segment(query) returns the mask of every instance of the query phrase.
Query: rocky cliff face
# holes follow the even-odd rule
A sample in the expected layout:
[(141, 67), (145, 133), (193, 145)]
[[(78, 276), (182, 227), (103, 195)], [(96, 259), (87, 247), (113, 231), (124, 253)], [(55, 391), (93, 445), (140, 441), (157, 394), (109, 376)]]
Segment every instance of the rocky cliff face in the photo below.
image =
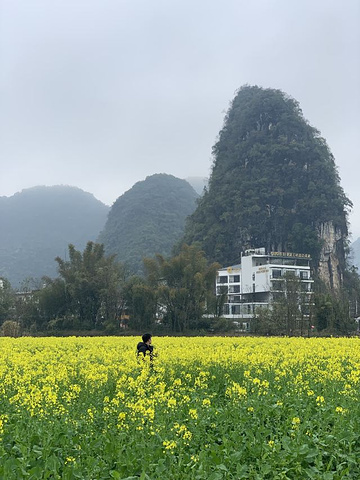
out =
[(318, 273), (321, 280), (330, 288), (335, 291), (339, 290), (343, 282), (343, 274), (345, 266), (344, 249), (344, 243), (345, 237), (341, 229), (335, 227), (331, 221), (320, 224), (319, 230), (319, 237), (323, 243), (320, 253), (318, 269)]

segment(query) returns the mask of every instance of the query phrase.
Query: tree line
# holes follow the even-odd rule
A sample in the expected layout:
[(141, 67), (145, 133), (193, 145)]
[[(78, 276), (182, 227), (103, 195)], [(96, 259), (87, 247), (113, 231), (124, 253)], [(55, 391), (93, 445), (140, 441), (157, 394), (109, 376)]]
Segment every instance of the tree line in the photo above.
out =
[[(145, 330), (174, 333), (230, 331), (236, 329), (236, 324), (221, 317), (225, 295), (215, 296), (215, 279), (219, 264), (209, 263), (199, 246), (184, 244), (171, 258), (160, 255), (144, 259), (144, 276), (129, 275), (124, 264), (117, 262), (115, 255), (106, 255), (103, 244), (88, 242), (83, 252), (77, 250), (70, 244), (68, 248), (68, 259), (56, 258), (59, 274), (57, 278), (44, 277), (36, 289), (25, 284), (23, 291), (16, 293), (6, 279), (0, 281), (0, 327), (3, 333), (15, 336), (21, 332), (25, 334), (52, 334), (56, 332), (85, 332), (94, 331), (100, 334), (118, 334), (123, 331), (136, 332)], [(356, 308), (360, 290), (360, 279), (354, 268), (346, 273), (343, 292), (336, 294), (327, 290), (320, 280), (315, 281), (316, 288), (309, 301), (301, 290), (301, 282), (295, 277), (285, 278), (284, 294), (275, 298), (272, 308), (257, 311), (251, 323), (251, 332), (256, 334), (275, 335), (307, 335), (321, 332), (347, 334), (355, 331)]]
[(360, 291), (360, 283), (357, 271), (353, 270), (347, 272), (343, 288), (338, 292), (331, 291), (320, 279), (315, 277), (314, 291), (309, 292), (303, 288), (302, 281), (291, 272), (286, 272), (283, 278), (283, 292), (273, 292), (274, 299), (272, 308), (259, 309), (252, 323), (252, 331), (257, 334), (264, 335), (276, 335), (299, 336), (328, 335), (332, 334), (343, 335), (353, 334), (358, 330), (356, 306)]
[(173, 332), (185, 332), (190, 329), (202, 329), (203, 316), (214, 306), (214, 286), (216, 271), (220, 266), (214, 263), (209, 265), (202, 251), (196, 246), (183, 245), (177, 254), (169, 258), (159, 255), (152, 259), (144, 258), (145, 276), (130, 275), (124, 264), (117, 262), (114, 255), (106, 255), (103, 244), (88, 242), (83, 252), (77, 250), (71, 243), (68, 248), (68, 260), (56, 257), (59, 276), (54, 279), (43, 276), (42, 283), (36, 289), (25, 287), (23, 292), (14, 293), (8, 280), (3, 279), (0, 291), (0, 325), (7, 321), (15, 322), (24, 331), (31, 333), (61, 331), (84, 331), (97, 330), (104, 333), (117, 333), (123, 329), (138, 330), (160, 328)]

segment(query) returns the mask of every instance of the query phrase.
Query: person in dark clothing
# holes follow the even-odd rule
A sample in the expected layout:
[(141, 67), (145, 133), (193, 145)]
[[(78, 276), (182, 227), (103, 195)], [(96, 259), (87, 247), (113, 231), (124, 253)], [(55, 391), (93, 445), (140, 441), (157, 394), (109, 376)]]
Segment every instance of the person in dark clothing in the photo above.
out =
[(144, 359), (147, 353), (149, 351), (150, 361), (154, 360), (153, 359), (153, 346), (151, 345), (152, 341), (152, 336), (150, 333), (146, 333), (142, 335), (142, 342), (137, 343), (137, 354), (138, 358), (142, 353), (143, 355)]

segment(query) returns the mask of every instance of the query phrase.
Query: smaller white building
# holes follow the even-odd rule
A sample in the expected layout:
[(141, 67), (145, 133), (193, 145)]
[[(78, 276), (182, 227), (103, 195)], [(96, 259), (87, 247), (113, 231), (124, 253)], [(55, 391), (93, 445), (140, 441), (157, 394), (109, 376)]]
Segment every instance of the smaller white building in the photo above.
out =
[(218, 270), (216, 281), (216, 294), (226, 296), (222, 316), (239, 322), (240, 329), (249, 329), (249, 320), (254, 317), (257, 309), (263, 307), (270, 307), (278, 295), (284, 295), (284, 282), (287, 275), (292, 274), (300, 280), (300, 286), (305, 298), (304, 305), (308, 306), (311, 302), (313, 280), (311, 274), (310, 263), (311, 259), (310, 255), (285, 252), (275, 252), (265, 253), (265, 248), (249, 249), (241, 256), (241, 263)]

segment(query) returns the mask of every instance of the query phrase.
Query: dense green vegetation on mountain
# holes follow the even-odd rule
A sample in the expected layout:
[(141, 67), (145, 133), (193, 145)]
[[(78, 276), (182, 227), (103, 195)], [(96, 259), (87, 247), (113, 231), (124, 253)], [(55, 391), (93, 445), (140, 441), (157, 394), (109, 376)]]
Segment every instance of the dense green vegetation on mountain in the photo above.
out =
[(182, 237), (184, 230), (185, 218), (194, 211), (198, 195), (188, 182), (166, 174), (155, 174), (136, 184), (116, 200), (111, 209), (104, 229), (97, 240), (105, 245), (106, 254), (117, 254), (117, 260), (126, 264), (132, 273), (143, 273), (143, 257), (153, 257), (156, 253), (169, 256), (174, 245)]
[(214, 160), (208, 188), (199, 201), (198, 207), (188, 220), (184, 240), (188, 243), (199, 242), (209, 259), (227, 265), (238, 263), (241, 250), (251, 247), (266, 247), (268, 251), (290, 251), (311, 254), (317, 267), (325, 239), (320, 236), (326, 225), (336, 234), (336, 254), (340, 260), (340, 269), (345, 269), (344, 250), (347, 239), (347, 208), (352, 205), (343, 192), (333, 157), (324, 139), (304, 118), (298, 102), (278, 90), (244, 86), (237, 93), (226, 116), (219, 138), (213, 149)]
[(70, 243), (74, 244), (77, 248), (84, 248), (88, 240), (95, 240), (105, 223), (109, 207), (98, 200), (91, 194), (87, 193), (76, 187), (64, 186), (56, 186), (50, 187), (41, 186), (27, 189), (10, 197), (0, 197), (0, 222), (1, 226), (0, 245), (0, 276), (8, 279), (14, 288), (20, 288), (21, 283), (28, 277), (39, 278), (45, 275), (52, 277), (57, 276), (57, 266), (54, 257), (64, 255)]

